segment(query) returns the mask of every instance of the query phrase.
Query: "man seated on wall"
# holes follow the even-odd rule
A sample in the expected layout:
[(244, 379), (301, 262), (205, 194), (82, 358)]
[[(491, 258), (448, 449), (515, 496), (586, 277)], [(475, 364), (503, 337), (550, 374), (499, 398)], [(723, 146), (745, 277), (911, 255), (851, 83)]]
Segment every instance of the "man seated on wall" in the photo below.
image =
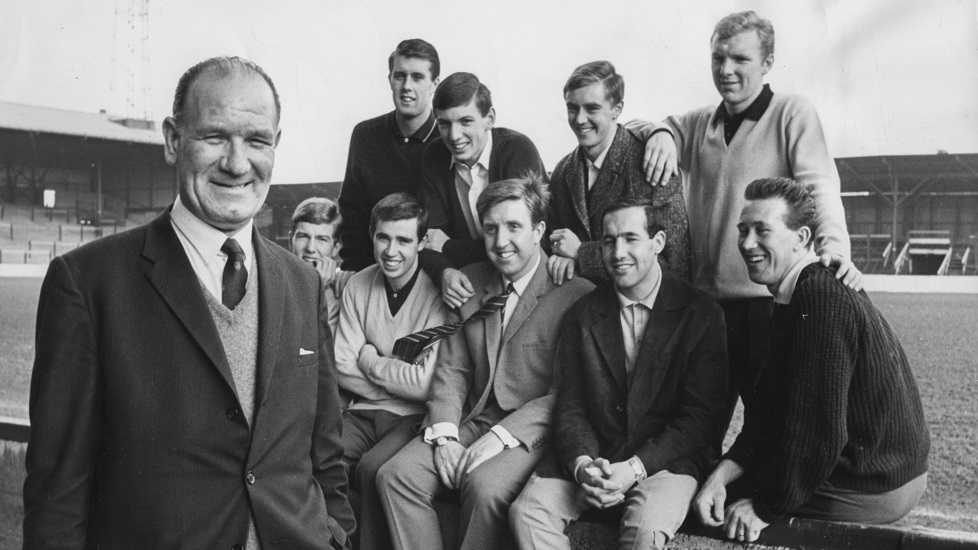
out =
[(458, 269), (468, 264), (487, 260), (482, 223), (476, 211), (477, 199), (489, 183), (520, 177), (531, 171), (546, 179), (546, 171), (536, 147), (528, 137), (516, 131), (495, 126), (495, 114), (490, 90), (472, 73), (458, 72), (447, 77), (436, 89), (433, 100), (433, 107), (441, 139), (431, 143), (425, 151), (422, 163), (422, 182), (420, 194), (429, 213), (429, 247), (422, 255), (422, 266), (441, 288), (445, 302), (455, 309), (472, 297), (475, 291), (467, 277)]
[(558, 283), (576, 272), (594, 281), (607, 279), (600, 240), (602, 228), (602, 215), (607, 206), (627, 196), (649, 198), (657, 210), (660, 223), (669, 239), (659, 257), (660, 264), (674, 276), (683, 280), (689, 280), (689, 238), (688, 223), (681, 182), (678, 178), (668, 186), (650, 186), (644, 179), (643, 165), (644, 143), (616, 123), (624, 104), (625, 82), (609, 61), (595, 61), (577, 67), (568, 78), (563, 90), (568, 122), (580, 145), (557, 163), (551, 178), (552, 208), (548, 224), (551, 229), (552, 254), (548, 267)]
[(541, 464), (510, 510), (510, 524), (522, 550), (571, 548), (564, 528), (589, 508), (621, 510), (620, 548), (663, 548), (685, 519), (692, 498), (712, 459), (712, 436), (723, 414), (727, 380), (726, 342), (722, 310), (713, 299), (660, 266), (658, 259), (667, 239), (660, 211), (648, 198), (628, 198), (610, 203), (603, 217), (602, 247), (605, 266), (611, 279), (577, 302), (565, 317), (555, 362), (557, 390), (553, 454)]
[(344, 289), (335, 349), (339, 387), (353, 393), (354, 399), (343, 415), (344, 460), (354, 468), (360, 492), (360, 547), (364, 550), (391, 547), (383, 510), (376, 491), (375, 480), (378, 469), (416, 434), (423, 417), (425, 401), (429, 398), (437, 344), (412, 362), (394, 356), (392, 352), (396, 338), (445, 323), (448, 313), (434, 284), (418, 265), (418, 252), (424, 248), (424, 236), (427, 230), (427, 212), (412, 194), (401, 192), (382, 198), (372, 210), (369, 226), (376, 263), (353, 275)]
[(462, 269), (477, 293), (458, 310), (463, 324), (444, 338), (438, 357), (423, 435), (414, 439), (380, 469), (377, 482), (396, 549), (439, 549), (443, 547), (438, 518), (432, 505), (434, 497), (455, 490), (461, 502), (458, 536), (463, 550), (505, 548), (510, 539), (508, 516), (509, 507), (544, 454), (552, 429), (554, 356), (565, 312), (594, 286), (581, 277), (556, 286), (547, 274), (547, 257), (539, 245), (545, 232), (549, 193), (540, 176), (489, 183), (475, 207), (484, 231), (484, 245), (491, 261), (472, 264)]
[(328, 322), (331, 332), (335, 337), (339, 315), (339, 300), (332, 288), (337, 281), (346, 278), (340, 272), (338, 257), (341, 247), (339, 233), (342, 221), (337, 203), (328, 198), (312, 197), (301, 202), (293, 213), (290, 235), (290, 246), (292, 253), (314, 267), (319, 274), (322, 282), (329, 290), (324, 293), (328, 312)]
[(739, 248), (751, 281), (765, 285), (774, 297), (770, 360), (751, 393), (744, 393), (745, 423), (739, 437), (695, 498), (694, 509), (706, 525), (723, 526), (728, 538), (753, 542), (764, 528), (783, 515), (865, 523), (886, 523), (898, 520), (909, 512), (925, 491), (929, 435), (913, 373), (897, 337), (864, 291), (856, 292), (837, 279), (835, 271), (822, 265), (812, 249), (816, 208), (810, 188), (787, 178), (758, 179), (748, 185), (739, 225)]

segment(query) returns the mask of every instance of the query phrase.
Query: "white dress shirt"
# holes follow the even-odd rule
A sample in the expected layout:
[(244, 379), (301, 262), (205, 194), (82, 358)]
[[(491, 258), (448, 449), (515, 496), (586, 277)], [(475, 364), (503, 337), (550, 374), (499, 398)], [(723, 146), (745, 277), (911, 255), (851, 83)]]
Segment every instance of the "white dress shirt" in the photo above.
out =
[[(223, 282), (223, 274), (228, 256), (220, 250), (229, 235), (209, 225), (201, 220), (183, 205), (178, 195), (171, 210), (171, 223), (179, 239), (195, 273), (205, 288), (220, 302), (222, 298)], [(237, 241), (245, 254), (244, 265), (246, 270), (250, 270), (254, 251), (252, 236), (253, 220), (249, 220), (244, 227), (230, 237)], [(258, 275), (248, 272), (249, 277)]]
[[(608, 141), (608, 144), (593, 162), (584, 154), (585, 163), (588, 171), (587, 190), (590, 191), (600, 174), (600, 171), (607, 154), (614, 140), (614, 133)], [(615, 132), (617, 132), (617, 128), (616, 126)]]
[(483, 237), (483, 228), (477, 213), (476, 204), (479, 197), (488, 184), (488, 168), (490, 160), (492, 145), (492, 133), (488, 131), (486, 144), (477, 162), (471, 168), (463, 163), (452, 160), (452, 166), (455, 172), (456, 191), (468, 226), (471, 238), (475, 239)]
[(653, 266), (654, 286), (648, 295), (640, 300), (632, 300), (626, 297), (616, 290), (620, 306), (620, 320), (622, 331), (625, 351), (626, 371), (630, 381), (632, 377), (639, 349), (643, 340), (647, 324), (661, 284), (661, 268), (657, 261)]

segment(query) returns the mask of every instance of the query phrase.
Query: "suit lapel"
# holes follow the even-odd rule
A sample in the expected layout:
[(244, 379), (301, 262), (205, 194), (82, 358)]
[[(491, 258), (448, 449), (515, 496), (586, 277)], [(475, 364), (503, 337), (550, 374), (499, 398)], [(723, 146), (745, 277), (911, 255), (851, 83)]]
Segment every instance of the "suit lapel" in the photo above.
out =
[(278, 355), (278, 345), (282, 329), (282, 320), (286, 301), (283, 290), (283, 285), (286, 279), (268, 246), (259, 235), (256, 228), (252, 232), (257, 262), (259, 298), (258, 304), (259, 336), (257, 356), (256, 389), (256, 419), (261, 410), (261, 406), (270, 384)]
[(583, 150), (579, 146), (570, 167), (569, 188), (576, 216), (587, 236), (587, 240), (591, 240), (591, 235), (586, 196), (587, 190), (587, 186), (588, 172)]
[(207, 306), (200, 283), (173, 228), (168, 211), (148, 224), (143, 255), (154, 264), (146, 271), (146, 277), (211, 361), (232, 390), (235, 386), (222, 342)]
[(670, 357), (662, 355), (663, 349), (678, 326), (682, 305), (686, 299), (684, 290), (662, 271), (662, 282), (637, 356), (635, 370), (629, 393), (628, 408), (629, 418), (637, 419), (642, 417), (654, 401), (668, 372)]
[(620, 306), (613, 287), (610, 283), (602, 287), (602, 299), (593, 306), (597, 315), (600, 319), (590, 327), (590, 331), (596, 345), (604, 359), (606, 365), (622, 394), (627, 394), (628, 386), (625, 365), (624, 345), (619, 314)]
[(626, 149), (624, 139), (631, 139), (624, 128), (619, 125), (612, 143), (599, 171), (599, 175), (593, 187), (591, 197), (591, 206), (588, 217), (583, 220), (585, 227), (591, 228), (593, 219), (593, 227), (600, 227), (602, 214), (608, 205), (624, 195), (620, 175), (623, 169)]
[(541, 250), (539, 263), (528, 285), (525, 289), (516, 306), (502, 336), (500, 349), (507, 344), (512, 337), (526, 321), (537, 304), (538, 296), (545, 294), (548, 290), (549, 276), (547, 268), (547, 256)]
[[(501, 332), (500, 318), (495, 314), (489, 316), (482, 320), (485, 340), (486, 344), (486, 357), (488, 362), (490, 379), (491, 379), (497, 363), (500, 346)], [(482, 300), (483, 305), (491, 298), (499, 294), (503, 291), (502, 285), (499, 274), (495, 273), (489, 280), (484, 289), (485, 293)]]

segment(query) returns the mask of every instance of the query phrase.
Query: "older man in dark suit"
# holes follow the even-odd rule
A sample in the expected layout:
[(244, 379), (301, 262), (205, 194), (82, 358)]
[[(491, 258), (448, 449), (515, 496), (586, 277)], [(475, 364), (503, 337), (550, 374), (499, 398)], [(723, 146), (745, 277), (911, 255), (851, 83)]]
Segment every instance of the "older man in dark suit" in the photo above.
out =
[(180, 193), (173, 206), (146, 226), (98, 241), (53, 260), (41, 291), (30, 403), (31, 433), (26, 460), (24, 548), (165, 548), (300, 549), (343, 548), (355, 523), (345, 494), (346, 473), (341, 461), (340, 412), (332, 361), (332, 346), (318, 274), (299, 259), (258, 235), (252, 220), (266, 198), (279, 136), (280, 105), (272, 80), (256, 65), (240, 58), (216, 58), (199, 63), (182, 76), (177, 88), (173, 115), (164, 122), (166, 160), (176, 168)]
[(561, 320), (571, 305), (594, 286), (580, 278), (558, 287), (551, 282), (546, 270), (546, 255), (540, 250), (548, 195), (540, 176), (490, 183), (476, 205), (485, 234), (485, 247), (491, 260), (463, 268), (477, 292), (459, 311), (464, 327), (444, 340), (439, 350), (423, 436), (411, 442), (378, 471), (377, 485), (397, 550), (442, 548), (438, 519), (432, 506), (433, 497), (457, 489), (461, 503), (459, 534), (462, 549), (503, 549), (510, 538), (507, 522), (508, 509), (545, 450), (550, 437), (554, 396), (551, 391), (553, 367)]
[(645, 181), (643, 171), (643, 146), (641, 141), (622, 128), (616, 121), (624, 105), (624, 79), (609, 61), (595, 61), (577, 67), (568, 78), (563, 90), (569, 124), (580, 145), (557, 163), (551, 178), (552, 204), (548, 225), (551, 230), (550, 243), (553, 254), (549, 260), (549, 269), (558, 283), (578, 273), (594, 281), (606, 280), (601, 248), (602, 215), (607, 206), (627, 196), (648, 198), (658, 210), (657, 217), (664, 228), (667, 242), (659, 261), (672, 275), (684, 280), (689, 278), (690, 260), (688, 221), (680, 183), (663, 187), (650, 186)]
[(565, 318), (555, 363), (557, 378), (557, 397), (553, 456), (543, 462), (510, 510), (510, 522), (521, 549), (570, 549), (564, 528), (589, 508), (622, 508), (619, 548), (663, 548), (684, 520), (692, 498), (712, 456), (711, 439), (723, 410), (727, 378), (725, 331), (721, 309), (714, 300), (659, 267), (658, 258), (666, 239), (650, 201), (624, 200), (611, 204), (604, 215), (602, 244), (606, 267), (611, 279), (576, 303)]

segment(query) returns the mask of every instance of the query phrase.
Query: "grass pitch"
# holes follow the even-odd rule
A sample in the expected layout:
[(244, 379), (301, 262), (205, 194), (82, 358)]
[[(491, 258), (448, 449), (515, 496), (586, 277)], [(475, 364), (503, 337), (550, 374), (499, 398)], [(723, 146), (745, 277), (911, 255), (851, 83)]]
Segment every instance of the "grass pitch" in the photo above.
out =
[[(916, 375), (931, 432), (929, 487), (918, 507), (901, 524), (978, 532), (978, 329), (978, 295), (900, 294), (874, 293), (872, 298), (899, 336)], [(31, 365), (33, 360), (35, 315), (41, 279), (0, 278), (0, 415), (26, 418)], [(739, 431), (739, 424), (731, 428)]]

